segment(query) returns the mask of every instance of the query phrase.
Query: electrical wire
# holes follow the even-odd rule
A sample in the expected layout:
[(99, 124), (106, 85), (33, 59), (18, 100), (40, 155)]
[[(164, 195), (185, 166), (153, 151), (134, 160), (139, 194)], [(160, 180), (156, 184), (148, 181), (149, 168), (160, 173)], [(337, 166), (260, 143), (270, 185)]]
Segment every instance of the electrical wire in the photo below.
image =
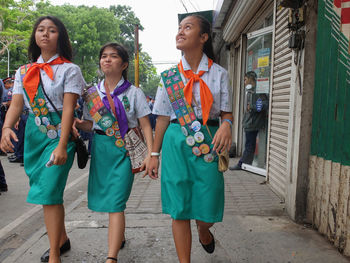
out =
[(187, 13), (188, 13), (188, 11), (183, 1), (181, 0), (180, 1)]

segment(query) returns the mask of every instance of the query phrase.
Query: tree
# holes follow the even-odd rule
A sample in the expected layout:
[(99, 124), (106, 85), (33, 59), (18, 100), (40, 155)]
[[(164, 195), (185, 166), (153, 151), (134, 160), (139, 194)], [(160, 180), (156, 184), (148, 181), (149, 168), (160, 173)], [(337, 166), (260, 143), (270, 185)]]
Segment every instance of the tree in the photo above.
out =
[(22, 64), (27, 63), (27, 55), (26, 57), (28, 42), (32, 29), (33, 21), (36, 14), (33, 9), (34, 5), (34, 0), (23, 0), (19, 1), (11, 0), (0, 0), (0, 39), (1, 43), (0, 50), (0, 54), (1, 58), (0, 63), (0, 78), (7, 75), (7, 54), (6, 49), (10, 49), (10, 64), (11, 74)]

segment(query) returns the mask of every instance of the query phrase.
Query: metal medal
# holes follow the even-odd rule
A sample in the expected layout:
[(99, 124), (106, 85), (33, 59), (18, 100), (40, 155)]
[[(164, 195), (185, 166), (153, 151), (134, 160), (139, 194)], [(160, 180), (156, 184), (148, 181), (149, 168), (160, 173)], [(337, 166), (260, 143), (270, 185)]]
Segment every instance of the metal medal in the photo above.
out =
[(194, 121), (191, 125), (191, 129), (195, 132), (196, 132), (200, 131), (201, 127), (201, 123), (198, 121)]
[(48, 138), (53, 139), (57, 138), (57, 134), (56, 130), (50, 129), (47, 131), (47, 134)]
[(50, 122), (48, 118), (47, 117), (43, 117), (42, 120), (43, 125), (47, 126), (50, 125)]
[(182, 126), (181, 128), (183, 135), (187, 137), (188, 136), (188, 132), (186, 128), (187, 127)]
[(33, 112), (35, 116), (39, 116), (41, 113), (39, 108), (33, 108)]
[(101, 125), (105, 128), (108, 128), (112, 126), (112, 118), (108, 116), (103, 116), (105, 117), (102, 117), (101, 121)]
[(47, 129), (44, 125), (40, 125), (39, 128), (40, 132), (47, 134), (45, 133), (47, 133)]
[(35, 120), (35, 122), (36, 126), (40, 126), (41, 125), (41, 121), (40, 117), (36, 116), (34, 120)]
[(213, 154), (209, 153), (205, 155), (204, 156), (204, 161), (208, 163), (209, 163), (213, 162), (214, 158)]
[(193, 136), (192, 135), (188, 135), (190, 136), (186, 137), (186, 143), (188, 146), (192, 146), (195, 145), (195, 140)]
[(204, 155), (209, 153), (210, 152), (210, 148), (209, 145), (204, 143), (205, 144), (201, 144), (199, 147), (201, 151), (202, 155), (203, 153)]
[(192, 153), (197, 156), (200, 156), (201, 154), (201, 149), (200, 151), (199, 147), (195, 146), (192, 148)]
[(202, 143), (204, 140), (204, 134), (201, 132), (199, 131), (194, 134), (194, 138), (197, 143)]

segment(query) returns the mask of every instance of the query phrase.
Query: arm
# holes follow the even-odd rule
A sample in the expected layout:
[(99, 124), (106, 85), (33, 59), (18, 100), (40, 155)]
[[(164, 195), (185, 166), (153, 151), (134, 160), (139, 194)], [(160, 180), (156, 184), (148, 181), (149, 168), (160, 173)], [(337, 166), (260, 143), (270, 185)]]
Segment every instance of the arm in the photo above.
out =
[(6, 116), (2, 130), (1, 145), (1, 149), (5, 152), (13, 152), (14, 146), (11, 141), (11, 139), (12, 139), (17, 142), (18, 140), (16, 135), (13, 131), (12, 129), (19, 118), (22, 112), (23, 106), (23, 95), (21, 94), (17, 94), (13, 95), (13, 104), (12, 102), (9, 109), (7, 112)]
[(148, 154), (143, 163), (141, 167), (141, 171), (145, 170), (145, 172), (143, 176), (144, 178), (147, 174), (147, 171), (149, 164), (151, 156), (152, 147), (153, 143), (153, 135), (151, 126), (148, 115), (145, 116), (138, 119), (142, 130), (145, 136), (146, 141), (148, 150)]
[(73, 133), (75, 137), (79, 137), (79, 131), (77, 130), (82, 130), (87, 132), (91, 132), (93, 127), (93, 122), (89, 120), (82, 120), (78, 118), (74, 118), (72, 129)]
[[(155, 152), (159, 153), (161, 148), (165, 132), (168, 127), (170, 121), (170, 117), (168, 116), (164, 116), (158, 115), (155, 130), (155, 137), (152, 148), (152, 152)], [(150, 178), (154, 179), (158, 178), (159, 158), (159, 156), (152, 156), (150, 162), (149, 167), (147, 171), (147, 173), (150, 177)]]
[(73, 93), (64, 93), (63, 105), (63, 109), (61, 125), (61, 136), (58, 145), (54, 151), (53, 152), (53, 153), (55, 157), (54, 161), (54, 165), (64, 165), (67, 159), (67, 146), (69, 138), (69, 137), (73, 123), (74, 109), (76, 105), (78, 97), (78, 95)]
[(222, 121), (225, 119), (227, 119), (233, 122), (233, 116), (231, 112), (225, 112), (221, 111), (221, 114), (220, 114), (222, 122), (213, 139), (212, 144), (214, 144), (213, 150), (219, 152), (223, 151), (224, 149), (228, 150), (231, 146), (232, 140), (231, 129), (231, 125), (226, 121)]

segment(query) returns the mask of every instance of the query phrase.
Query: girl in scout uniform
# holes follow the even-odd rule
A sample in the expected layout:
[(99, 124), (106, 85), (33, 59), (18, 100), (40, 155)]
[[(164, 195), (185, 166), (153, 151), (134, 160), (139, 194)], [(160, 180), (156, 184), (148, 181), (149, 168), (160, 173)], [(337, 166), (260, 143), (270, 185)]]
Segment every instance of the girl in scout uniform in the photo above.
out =
[[(232, 106), (230, 102), (231, 95), (227, 71), (213, 62), (213, 52), (209, 22), (200, 16), (190, 15), (181, 21), (176, 39), (176, 47), (183, 52), (183, 57), (177, 66), (163, 72), (161, 82), (157, 92), (153, 113), (158, 115), (155, 132), (155, 136), (148, 173), (151, 178), (158, 178), (159, 155), (162, 147), (161, 190), (163, 212), (171, 215), (173, 235), (178, 256), (180, 262), (190, 262), (191, 244), (191, 235), (190, 220), (195, 218), (199, 236), (199, 241), (208, 253), (213, 253), (215, 246), (215, 239), (209, 228), (216, 222), (222, 221), (224, 205), (224, 185), (223, 174), (218, 171), (218, 165), (216, 153), (228, 148), (231, 144)], [(221, 118), (221, 124), (219, 128), (219, 118)]]
[[(50, 244), (50, 248), (41, 258), (41, 262), (60, 262), (60, 255), (70, 249), (70, 244), (65, 230), (64, 219), (63, 194), (68, 174), (73, 162), (75, 150), (75, 143), (69, 140), (73, 120), (74, 106), (85, 85), (81, 72), (78, 66), (70, 62), (72, 58), (72, 49), (66, 29), (62, 22), (55, 17), (47, 16), (38, 19), (34, 26), (30, 41), (28, 52), (30, 60), (35, 63), (22, 66), (17, 70), (14, 85), (12, 102), (4, 123), (1, 141), (1, 147), (4, 151), (13, 152), (13, 146), (11, 140), (18, 140), (12, 129), (22, 111), (24, 102), (31, 111), (26, 125), (24, 155), (24, 169), (29, 178), (30, 188), (27, 199), (28, 203), (43, 204), (44, 217)], [(43, 87), (47, 95), (58, 110), (61, 116), (56, 113), (44, 94)], [(50, 168), (45, 165), (52, 157), (53, 164)]]
[[(151, 112), (142, 89), (137, 88), (127, 81), (127, 70), (129, 63), (129, 57), (125, 48), (115, 43), (109, 43), (102, 47), (99, 54), (100, 62), (100, 67), (106, 78), (96, 86), (88, 89), (84, 95), (85, 104), (84, 113), (84, 121), (76, 119), (75, 128), (90, 131), (95, 130), (92, 146), (88, 191), (88, 207), (95, 212), (109, 212), (109, 227), (108, 238), (109, 248), (107, 262), (116, 262), (119, 250), (124, 247), (125, 241), (124, 235), (125, 227), (125, 219), (124, 212), (131, 190), (134, 178), (131, 167), (130, 159), (125, 148), (124, 137), (128, 130), (140, 125), (145, 136), (149, 154), (151, 151), (153, 139), (151, 126), (148, 116)], [(141, 171), (145, 168), (150, 158), (150, 154), (144, 161)]]

